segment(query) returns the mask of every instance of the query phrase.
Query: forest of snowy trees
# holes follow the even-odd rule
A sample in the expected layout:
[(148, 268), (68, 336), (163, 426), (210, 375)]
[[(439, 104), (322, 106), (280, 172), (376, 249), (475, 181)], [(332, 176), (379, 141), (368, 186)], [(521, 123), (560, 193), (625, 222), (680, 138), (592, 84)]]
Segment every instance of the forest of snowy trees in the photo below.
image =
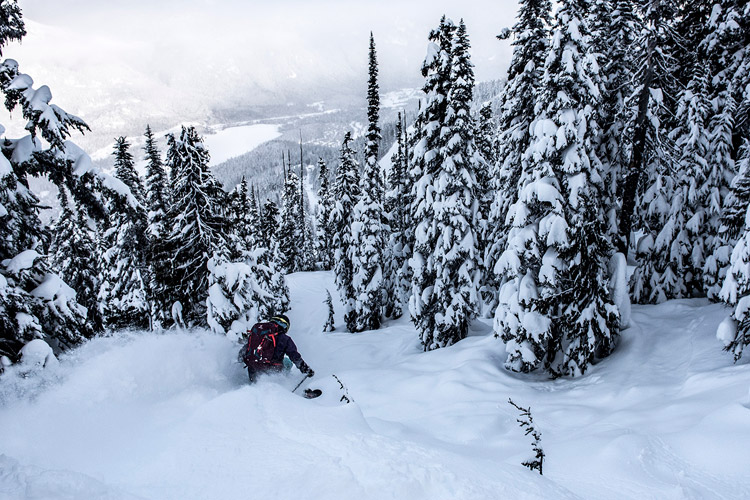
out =
[[(443, 17), (428, 37), (422, 101), (415, 120), (397, 119), (393, 157), (379, 161), (390, 144), (382, 140), (376, 42), (370, 33), (367, 90), (367, 126), (363, 152), (355, 151), (351, 132), (343, 137), (337, 166), (317, 161), (318, 199), (310, 203), (303, 151), (296, 162), (287, 151), (278, 195), (263, 200), (245, 178), (228, 194), (208, 168), (209, 152), (193, 126), (168, 135), (166, 152), (158, 151), (151, 128), (145, 127), (147, 176), (140, 179), (126, 137), (114, 142), (115, 176), (100, 172), (68, 137), (88, 125), (52, 104), (49, 87), (38, 87), (10, 58), (0, 64), (0, 85), (8, 110), (21, 109), (28, 136), (3, 140), (0, 158), (0, 358), (5, 367), (18, 360), (22, 346), (41, 337), (59, 352), (111, 329), (162, 329), (201, 326), (239, 339), (254, 321), (290, 307), (284, 274), (316, 270), (333, 271), (350, 333), (378, 329), (385, 320), (410, 315), (425, 351), (449, 346), (465, 338), (475, 317), (494, 317), (494, 332), (506, 345), (506, 369), (522, 372), (542, 371), (554, 376), (576, 376), (617, 348), (620, 329), (627, 327), (629, 301), (651, 304), (684, 297), (707, 297), (733, 307), (718, 336), (737, 361), (750, 341), (750, 4), (741, 0), (690, 1), (652, 0), (562, 0), (553, 14), (551, 0), (520, 0), (517, 23), (498, 37), (512, 39), (513, 55), (495, 117), (491, 105), (473, 106), (475, 85), (468, 26)], [(39, 200), (27, 182), (31, 176), (47, 176), (58, 188), (62, 213), (51, 228), (41, 223)], [(20, 10), (13, 0), (0, 2), (0, 49), (26, 35)], [(627, 294), (623, 277), (626, 262), (632, 273)]]

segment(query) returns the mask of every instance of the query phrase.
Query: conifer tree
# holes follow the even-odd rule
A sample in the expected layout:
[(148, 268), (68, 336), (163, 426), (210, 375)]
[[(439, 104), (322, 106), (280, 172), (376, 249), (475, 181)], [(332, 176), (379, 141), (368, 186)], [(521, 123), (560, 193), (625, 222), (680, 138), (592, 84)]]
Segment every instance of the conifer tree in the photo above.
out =
[(603, 166), (606, 198), (605, 203), (608, 230), (614, 239), (618, 233), (617, 218), (618, 196), (623, 174), (630, 158), (630, 138), (626, 131), (630, 115), (628, 100), (634, 91), (632, 80), (636, 68), (634, 58), (635, 49), (634, 45), (638, 35), (639, 23), (635, 14), (633, 1), (628, 0), (613, 0), (610, 7), (607, 2), (597, 2), (601, 7), (595, 10), (594, 20), (598, 30), (594, 38), (597, 43), (603, 87), (602, 98), (598, 111), (601, 131), (599, 142), (598, 155)]
[[(488, 230), (484, 261), (487, 272), (485, 282), (486, 294), (499, 288), (502, 273), (495, 271), (495, 266), (506, 246), (507, 234), (511, 221), (506, 220), (509, 208), (517, 200), (519, 188), (527, 183), (530, 174), (528, 166), (524, 161), (524, 153), (528, 147), (530, 138), (529, 127), (535, 116), (534, 110), (537, 88), (540, 83), (550, 36), (549, 32), (551, 4), (550, 0), (519, 0), (518, 20), (512, 30), (514, 48), (506, 84), (501, 95), (500, 113), (498, 117), (497, 162), (491, 164), (490, 174), (493, 198), (488, 216)], [(498, 299), (489, 298), (488, 307), (494, 305)], [(506, 38), (512, 32), (508, 32), (498, 38)]]
[(132, 209), (121, 197), (113, 196), (108, 206), (110, 214), (110, 225), (103, 234), (102, 277), (98, 297), (106, 326), (110, 328), (148, 328), (150, 321), (151, 308), (149, 302), (149, 270), (147, 264), (149, 242), (147, 238), (148, 217), (143, 206), (145, 202), (142, 183), (135, 169), (133, 158), (129, 150), (130, 145), (123, 136), (116, 139), (114, 152), (116, 176), (128, 186), (131, 192), (141, 205)]
[(334, 204), (331, 190), (329, 189), (328, 168), (325, 161), (319, 157), (318, 165), (320, 182), (321, 182), (318, 194), (319, 209), (317, 221), (317, 236), (318, 248), (317, 250), (322, 270), (331, 270), (333, 266), (332, 232), (330, 219)]
[(639, 17), (642, 19), (640, 33), (635, 43), (635, 87), (626, 104), (629, 115), (626, 130), (631, 153), (619, 189), (621, 201), (618, 250), (625, 254), (631, 245), (631, 233), (641, 230), (646, 232), (645, 240), (634, 245), (641, 270), (636, 270), (636, 277), (631, 281), (633, 298), (638, 301), (644, 301), (649, 294), (645, 287), (653, 275), (645, 267), (652, 267), (652, 243), (667, 217), (659, 200), (670, 199), (670, 193), (653, 189), (670, 189), (672, 184), (669, 178), (668, 165), (676, 160), (671, 159), (673, 147), (662, 125), (674, 111), (673, 105), (674, 97), (672, 91), (678, 87), (673, 77), (674, 62), (672, 52), (677, 45), (669, 22), (675, 15), (672, 3), (664, 0), (649, 0), (640, 5)]
[(500, 291), (500, 299), (495, 318), (495, 330), (506, 343), (506, 367), (514, 371), (526, 372), (541, 368), (557, 375), (577, 375), (583, 373), (595, 358), (609, 354), (616, 342), (618, 311), (609, 298), (607, 268), (611, 248), (605, 235), (602, 168), (596, 154), (596, 127), (593, 108), (599, 103), (601, 81), (591, 52), (585, 2), (577, 0), (563, 1), (557, 13), (552, 38), (536, 100), (538, 115), (531, 124), (532, 138), (523, 158), (529, 166), (530, 178), (521, 188), (517, 200), (510, 209), (507, 219), (512, 222), (507, 248), (497, 263), (505, 281)]
[(148, 237), (147, 260), (149, 267), (148, 285), (149, 295), (151, 329), (159, 329), (168, 320), (165, 316), (169, 306), (164, 288), (158, 286), (159, 276), (166, 276), (169, 271), (168, 255), (163, 252), (166, 246), (167, 229), (166, 224), (166, 216), (170, 199), (170, 191), (168, 183), (168, 176), (150, 126), (147, 125), (144, 135), (146, 139), (144, 147), (146, 166), (145, 188), (146, 206), (148, 213)]
[(402, 316), (404, 309), (408, 304), (411, 283), (410, 270), (408, 262), (411, 252), (408, 239), (409, 225), (408, 213), (409, 209), (410, 186), (408, 181), (405, 145), (406, 141), (401, 113), (399, 111), (396, 132), (397, 149), (391, 159), (391, 169), (388, 175), (388, 190), (385, 197), (385, 208), (388, 215), (389, 231), (387, 266), (385, 277), (386, 291), (385, 316), (396, 319)]
[(299, 179), (294, 172), (289, 171), (285, 180), (282, 196), (282, 204), (280, 225), (277, 233), (280, 249), (282, 271), (286, 274), (302, 271), (302, 249), (301, 245), (302, 232), (300, 215), (300, 200)]
[(384, 233), (381, 220), (383, 213), (383, 187), (378, 161), (378, 142), (381, 137), (378, 123), (380, 102), (377, 78), (378, 71), (374, 39), (371, 32), (369, 52), (368, 111), (368, 125), (364, 172), (360, 180), (360, 197), (354, 208), (351, 227), (351, 237), (352, 285), (354, 289), (354, 326), (350, 331), (374, 330), (380, 328), (383, 302), (384, 279), (383, 272), (383, 261), (385, 246)]
[(671, 134), (681, 155), (676, 174), (672, 174), (675, 184), (666, 221), (656, 237), (652, 256), (657, 257), (654, 266), (656, 273), (650, 293), (659, 302), (668, 299), (702, 295), (702, 273), (705, 257), (707, 189), (707, 164), (706, 160), (708, 148), (707, 125), (708, 108), (707, 95), (707, 74), (703, 66), (704, 60), (696, 64), (695, 75), (681, 97), (677, 115), (679, 125)]
[[(81, 343), (85, 329), (86, 309), (76, 301), (76, 293), (50, 269), (44, 250), (49, 243), (49, 233), (39, 218), (40, 204), (29, 183), (30, 176), (47, 177), (60, 189), (69, 189), (76, 203), (96, 217), (104, 217), (101, 199), (101, 186), (127, 193), (127, 186), (94, 167), (89, 157), (69, 139), (73, 131), (85, 132), (88, 128), (85, 122), (51, 103), (52, 94), (47, 86), (35, 88), (32, 77), (20, 72), (18, 62), (8, 59), (0, 63), (0, 87), (7, 110), (25, 120), (27, 135), (18, 139), (6, 137), (1, 145), (0, 166), (0, 355), (16, 361), (18, 352), (25, 343), (35, 338), (43, 338), (57, 351)], [(9, 41), (19, 41), (26, 33), (20, 9), (14, 0), (0, 2), (0, 54)], [(129, 201), (134, 206), (136, 201), (130, 196)]]
[[(489, 220), (492, 205), (495, 194), (492, 187), (491, 170), (497, 162), (497, 127), (493, 117), (491, 103), (487, 102), (482, 107), (474, 120), (473, 131), (473, 136), (476, 148), (475, 156), (473, 160), (476, 170), (476, 196), (478, 203), (480, 218), (477, 222), (477, 247), (483, 263), (487, 248), (491, 245), (490, 236), (495, 231), (490, 231)], [(493, 271), (488, 268), (483, 268), (481, 274), (480, 289), (481, 309), (485, 306), (488, 312), (494, 313), (496, 306), (496, 282)]]
[(334, 186), (334, 193), (335, 205), (331, 214), (331, 227), (333, 238), (334, 264), (335, 280), (344, 308), (344, 318), (349, 331), (356, 331), (356, 318), (353, 312), (355, 308), (355, 291), (353, 285), (353, 272), (351, 256), (352, 252), (352, 233), (351, 229), (353, 209), (360, 197), (359, 176), (359, 166), (356, 160), (355, 153), (351, 146), (351, 133), (347, 132), (342, 144), (339, 163)]
[[(278, 314), (288, 310), (290, 303), (290, 293), (286, 284), (281, 263), (283, 259), (280, 248), (280, 244), (276, 234), (279, 223), (279, 211), (276, 203), (269, 199), (265, 203), (260, 226), (261, 227), (262, 241), (268, 242), (267, 252), (263, 252), (264, 248), (261, 244), (259, 248), (258, 264), (268, 267), (268, 278), (261, 278), (261, 287), (269, 290), (274, 299), (272, 312), (261, 310), (261, 317), (269, 317), (273, 314)], [(267, 280), (271, 280), (269, 284), (265, 284)]]
[(299, 255), (298, 270), (303, 271), (314, 271), (316, 259), (315, 254), (315, 241), (314, 236), (315, 232), (309, 212), (308, 204), (305, 195), (305, 186), (304, 167), (302, 157), (302, 147), (300, 143), (300, 168), (299, 191), (299, 205), (296, 222), (298, 234)]
[(169, 195), (167, 181), (167, 175), (150, 126), (147, 125), (145, 133), (146, 140), (144, 148), (146, 163), (146, 204), (148, 211), (149, 235), (155, 238), (161, 237), (164, 233), (164, 220), (167, 210)]
[(277, 205), (273, 200), (267, 199), (264, 205), (263, 214), (260, 225), (260, 233), (265, 241), (273, 241), (278, 240), (277, 235), (277, 231), (279, 220), (279, 210)]
[(167, 218), (170, 224), (163, 255), (170, 256), (170, 266), (168, 275), (157, 276), (157, 285), (167, 298), (166, 306), (170, 308), (178, 301), (182, 306), (184, 320), (189, 324), (206, 325), (206, 299), (208, 291), (209, 273), (207, 266), (209, 258), (217, 251), (226, 247), (225, 235), (228, 229), (221, 210), (222, 200), (225, 195), (220, 186), (208, 169), (209, 154), (195, 128), (183, 126), (179, 137), (170, 134), (167, 141), (168, 147), (166, 163), (172, 172), (174, 179), (171, 204), (168, 209)]
[(455, 33), (451, 51), (451, 68), (446, 113), (441, 132), (445, 141), (440, 150), (442, 165), (433, 182), (436, 196), (435, 218), (437, 238), (433, 258), (435, 263), (436, 279), (433, 295), (436, 305), (435, 331), (423, 336), (423, 343), (426, 349), (450, 345), (466, 337), (470, 321), (478, 314), (477, 288), (481, 277), (481, 259), (478, 245), (479, 223), (481, 219), (479, 190), (476, 183), (477, 170), (484, 167), (483, 160), (475, 154), (475, 146), (472, 138), (473, 126), (470, 110), (474, 82), (473, 67), (469, 58), (469, 43), (465, 25), (462, 19)]
[(730, 318), (732, 324), (731, 335), (724, 335), (725, 350), (733, 354), (735, 362), (740, 359), (746, 346), (750, 344), (750, 317), (748, 313), (750, 309), (750, 269), (747, 265), (750, 261), (750, 203), (750, 141), (746, 141), (743, 147), (744, 153), (739, 165), (739, 172), (733, 182), (731, 199), (732, 203), (728, 208), (724, 225), (726, 231), (736, 231), (737, 223), (741, 223), (742, 228), (737, 242), (732, 251), (730, 265), (720, 293), (720, 298), (728, 305), (734, 308)]
[(61, 279), (75, 291), (77, 302), (86, 309), (86, 318), (85, 325), (75, 337), (91, 338), (103, 330), (103, 321), (97, 298), (97, 292), (99, 288), (99, 266), (97, 260), (96, 241), (95, 230), (89, 226), (88, 217), (80, 210), (75, 210), (70, 207), (65, 189), (60, 189), (59, 198), (62, 212), (53, 230), (53, 238), (50, 251), (52, 268), (58, 273)]
[(425, 78), (423, 89), (425, 96), (415, 126), (414, 145), (411, 149), (410, 174), (413, 180), (413, 199), (409, 217), (416, 225), (412, 259), (412, 291), (409, 308), (412, 319), (420, 335), (420, 339), (425, 350), (441, 347), (441, 342), (435, 338), (440, 305), (434, 292), (438, 274), (436, 259), (434, 254), (439, 238), (435, 211), (439, 198), (436, 187), (443, 163), (442, 153), (447, 141), (440, 130), (446, 121), (446, 110), (450, 88), (453, 39), (456, 26), (443, 16), (437, 29), (432, 30), (429, 36), (428, 52), (422, 67), (422, 73)]
[(750, 82), (750, 11), (750, 7), (734, 0), (717, 2), (708, 23), (709, 29), (699, 48), (699, 53), (705, 55), (712, 76), (710, 96), (713, 114), (709, 123), (709, 151), (706, 159), (708, 172), (706, 186), (710, 203), (708, 207), (706, 262), (703, 273), (705, 292), (709, 299), (716, 300), (730, 264), (730, 255), (741, 233), (745, 213), (736, 206), (735, 189), (729, 190), (736, 173), (735, 166), (739, 157), (738, 145), (742, 144), (742, 140), (750, 137), (749, 121), (750, 97), (745, 90)]
[(260, 237), (260, 212), (255, 187), (253, 186), (250, 190), (250, 194), (248, 198), (248, 212), (247, 219), (244, 226), (241, 231), (247, 243), (246, 245), (248, 248), (252, 248), (257, 245)]

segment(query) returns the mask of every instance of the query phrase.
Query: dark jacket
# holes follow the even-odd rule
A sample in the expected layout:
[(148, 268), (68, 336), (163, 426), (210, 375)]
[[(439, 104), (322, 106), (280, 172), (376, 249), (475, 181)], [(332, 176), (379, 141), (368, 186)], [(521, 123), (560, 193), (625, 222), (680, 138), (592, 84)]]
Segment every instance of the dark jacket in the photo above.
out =
[(304, 362), (293, 340), (285, 333), (278, 333), (276, 336), (276, 345), (272, 361), (273, 364), (283, 364), (284, 355), (288, 356), (298, 369), (304, 364)]

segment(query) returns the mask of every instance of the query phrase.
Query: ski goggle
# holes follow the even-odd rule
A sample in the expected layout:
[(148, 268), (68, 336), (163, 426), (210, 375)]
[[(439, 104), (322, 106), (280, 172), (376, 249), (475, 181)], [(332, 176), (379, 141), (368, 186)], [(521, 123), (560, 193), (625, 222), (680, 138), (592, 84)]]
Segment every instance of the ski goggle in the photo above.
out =
[(270, 321), (274, 322), (286, 330), (288, 330), (290, 325), (288, 321), (283, 318), (277, 317), (272, 317)]

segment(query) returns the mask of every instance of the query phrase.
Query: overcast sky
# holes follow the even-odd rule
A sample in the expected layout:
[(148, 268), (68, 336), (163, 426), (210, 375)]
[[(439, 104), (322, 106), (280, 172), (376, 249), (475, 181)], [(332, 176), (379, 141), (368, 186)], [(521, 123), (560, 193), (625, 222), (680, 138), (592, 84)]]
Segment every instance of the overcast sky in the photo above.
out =
[(496, 40), (495, 35), (515, 22), (516, 0), (447, 1), (368, 0), (114, 0), (19, 0), (29, 32), (21, 45), (11, 44), (2, 55), (18, 59), (22, 71), (31, 75), (37, 84), (50, 84), (56, 103), (87, 120), (128, 123), (135, 115), (178, 116), (181, 120), (200, 115), (218, 107), (278, 103), (288, 100), (314, 100), (339, 86), (346, 92), (365, 90), (368, 35), (372, 29), (378, 50), (381, 88), (385, 91), (422, 84), (419, 68), (425, 53), (428, 31), (437, 25), (443, 12), (455, 21), (465, 19), (472, 46), (472, 55), (478, 81), (499, 78), (506, 74), (510, 53), (509, 43)]

